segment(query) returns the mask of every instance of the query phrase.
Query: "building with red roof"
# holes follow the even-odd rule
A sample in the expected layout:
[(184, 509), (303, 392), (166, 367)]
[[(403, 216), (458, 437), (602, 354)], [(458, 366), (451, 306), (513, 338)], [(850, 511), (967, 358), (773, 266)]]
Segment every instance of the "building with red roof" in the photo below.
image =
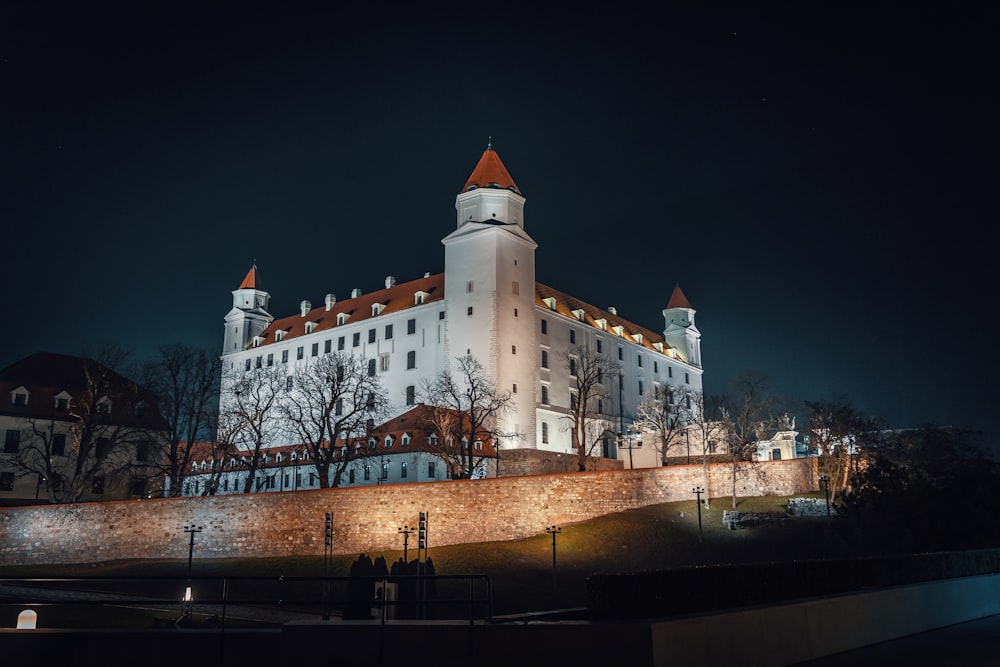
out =
[[(325, 355), (353, 355), (363, 357), (380, 380), (393, 414), (403, 414), (420, 403), (423, 386), (443, 372), (454, 372), (458, 358), (476, 358), (498, 390), (510, 393), (513, 407), (501, 417), (496, 432), (506, 434), (500, 449), (524, 448), (563, 454), (575, 454), (567, 421), (578, 392), (573, 357), (582, 354), (604, 355), (616, 369), (603, 380), (603, 389), (588, 408), (606, 436), (593, 453), (609, 458), (622, 458), (614, 436), (630, 428), (638, 417), (638, 406), (653, 396), (697, 395), (702, 389), (702, 360), (694, 310), (679, 286), (665, 294), (664, 329), (657, 332), (625, 318), (613, 307), (600, 307), (535, 280), (535, 242), (526, 230), (524, 212), (526, 199), (494, 149), (489, 145), (456, 197), (456, 225), (444, 238), (445, 272), (402, 281), (386, 276), (383, 288), (368, 294), (354, 288), (347, 299), (328, 293), (320, 306), (303, 300), (298, 312), (274, 316), (267, 311), (269, 296), (254, 265), (233, 293), (233, 307), (225, 318), (223, 374), (236, 374), (254, 369), (280, 368), (291, 377)], [(287, 436), (273, 436), (270, 447), (287, 446)]]

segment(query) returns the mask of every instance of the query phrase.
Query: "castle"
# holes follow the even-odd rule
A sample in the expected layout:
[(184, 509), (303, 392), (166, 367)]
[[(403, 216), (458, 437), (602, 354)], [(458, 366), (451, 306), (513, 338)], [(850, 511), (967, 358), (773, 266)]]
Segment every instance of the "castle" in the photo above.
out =
[[(567, 418), (575, 399), (576, 354), (604, 355), (615, 362), (616, 373), (602, 379), (604, 390), (590, 410), (607, 435), (594, 455), (612, 459), (621, 457), (614, 436), (631, 426), (638, 406), (646, 397), (701, 393), (702, 381), (701, 337), (694, 320), (695, 312), (678, 286), (674, 289), (663, 312), (664, 330), (658, 333), (620, 317), (614, 307), (600, 308), (536, 281), (536, 244), (525, 227), (525, 198), (491, 145), (486, 149), (456, 198), (457, 226), (442, 239), (445, 251), (445, 272), (398, 283), (395, 277), (386, 277), (384, 289), (365, 294), (356, 288), (346, 300), (327, 293), (322, 306), (303, 301), (298, 312), (277, 319), (268, 312), (270, 295), (263, 287), (255, 264), (233, 292), (233, 307), (225, 317), (223, 375), (282, 365), (290, 375), (324, 355), (349, 353), (363, 358), (381, 381), (396, 415), (419, 404), (421, 384), (455, 368), (457, 358), (476, 358), (496, 387), (511, 394), (511, 409), (502, 415), (497, 432), (515, 435), (495, 444), (504, 449), (528, 449), (574, 454)], [(269, 444), (275, 447), (295, 444), (279, 437)]]

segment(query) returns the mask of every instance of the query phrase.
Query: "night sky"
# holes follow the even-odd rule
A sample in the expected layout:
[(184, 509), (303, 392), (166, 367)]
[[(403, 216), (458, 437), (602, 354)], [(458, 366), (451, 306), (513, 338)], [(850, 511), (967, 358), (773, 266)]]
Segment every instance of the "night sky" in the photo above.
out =
[(526, 199), (525, 227), (537, 242), (537, 280), (658, 331), (672, 287), (679, 283), (699, 314), (707, 392), (718, 392), (740, 370), (761, 369), (792, 401), (848, 395), (858, 407), (900, 427), (932, 422), (995, 432), (996, 366), (990, 311), (996, 310), (995, 242), (997, 163), (997, 10), (971, 6), (845, 9), (841, 3), (802, 3), (781, 7), (647, 10), (618, 4), (561, 10), (506, 3), (359, 5), (316, 11), (285, 4), (22, 3), (0, 5), (0, 212), (4, 233), (0, 366), (38, 350), (75, 354), (104, 341), (123, 343), (143, 358), (163, 343), (180, 342), (219, 350), (231, 295), (255, 258), (275, 316), (293, 314), (301, 301), (379, 289), (388, 274), (403, 282), (444, 268), (442, 238), (455, 227), (454, 200), (490, 138)]

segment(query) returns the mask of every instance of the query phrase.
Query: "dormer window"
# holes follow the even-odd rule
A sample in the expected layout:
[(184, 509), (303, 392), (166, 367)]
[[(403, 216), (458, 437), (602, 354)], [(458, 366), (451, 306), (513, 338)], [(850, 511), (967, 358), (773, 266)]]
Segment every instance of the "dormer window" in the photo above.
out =
[(252, 345), (253, 347), (257, 347), (261, 345), (262, 341), (262, 337), (260, 336), (254, 336), (252, 340)]
[(607, 321), (604, 317), (599, 319), (595, 320), (595, 324), (599, 329), (607, 331)]
[(662, 342), (654, 342), (653, 345), (654, 349), (661, 353), (664, 351)]
[(54, 396), (54, 406), (56, 410), (63, 411), (68, 411), (70, 404), (70, 395), (64, 391)]
[(409, 446), (411, 439), (411, 437), (409, 433), (404, 433), (401, 437), (401, 443), (403, 447), (405, 447)]
[(585, 311), (582, 309), (573, 309), (572, 313), (576, 319), (582, 322), (585, 321)]
[(22, 407), (28, 405), (29, 393), (25, 387), (21, 386), (11, 392), (11, 405)]
[(111, 406), (111, 402), (109, 398), (105, 396), (100, 398), (97, 403), (96, 409), (98, 415), (106, 416), (110, 414)]
[(384, 447), (387, 449), (392, 447), (394, 442), (393, 436), (389, 435), (388, 434), (385, 438), (384, 443)]
[(431, 446), (435, 446), (437, 445), (438, 437), (436, 433), (432, 433), (429, 437), (428, 440)]
[(624, 337), (624, 329), (621, 325), (617, 325), (617, 326), (612, 327), (612, 329), (618, 336), (623, 337)]
[(421, 305), (426, 303), (428, 297), (430, 296), (429, 293), (422, 291), (417, 291), (414, 295), (414, 305)]
[(373, 317), (380, 315), (385, 308), (385, 304), (381, 303), (373, 303), (372, 306), (372, 310), (371, 314)]
[(375, 437), (371, 437), (368, 439), (368, 443), (369, 449), (376, 449), (377, 445), (377, 440)]
[(305, 333), (307, 334), (312, 333), (315, 329), (317, 325), (315, 322), (306, 322), (305, 325)]
[(548, 297), (543, 299), (543, 301), (549, 309), (555, 311), (556, 309), (557, 300), (553, 297)]
[(282, 330), (277, 330), (273, 333), (275, 333), (275, 339), (276, 341), (280, 341), (285, 337), (286, 333), (286, 331)]
[(633, 339), (639, 344), (641, 345), (643, 342), (643, 334), (639, 333), (635, 333), (637, 334), (632, 334)]
[(281, 463), (283, 460), (281, 453), (277, 453), (275, 458), (275, 462), (277, 463)]
[(337, 325), (344, 325), (348, 321), (349, 315), (348, 313), (337, 313)]

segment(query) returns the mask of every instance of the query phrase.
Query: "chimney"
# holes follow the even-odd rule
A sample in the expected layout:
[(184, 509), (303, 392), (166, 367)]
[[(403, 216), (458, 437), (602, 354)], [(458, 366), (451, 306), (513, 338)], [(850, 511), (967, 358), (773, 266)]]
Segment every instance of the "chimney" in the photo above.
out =
[(358, 288), (356, 288), (352, 290), (351, 297), (352, 299), (360, 297), (362, 295), (362, 291)]
[(393, 276), (387, 276), (385, 279), (385, 286), (386, 288), (390, 288), (396, 285), (396, 278)]
[(429, 278), (431, 274), (429, 273), (431, 272), (425, 272), (424, 276), (422, 277), (427, 278)]
[(301, 317), (306, 317), (308, 313), (311, 309), (311, 303), (307, 300), (303, 300), (300, 304), (300, 311)]
[(617, 315), (617, 311), (615, 306), (609, 306), (607, 309), (609, 313), (614, 314), (612, 315)]
[(336, 303), (336, 298), (334, 294), (327, 294), (325, 297), (325, 307), (326, 311), (330, 311)]

